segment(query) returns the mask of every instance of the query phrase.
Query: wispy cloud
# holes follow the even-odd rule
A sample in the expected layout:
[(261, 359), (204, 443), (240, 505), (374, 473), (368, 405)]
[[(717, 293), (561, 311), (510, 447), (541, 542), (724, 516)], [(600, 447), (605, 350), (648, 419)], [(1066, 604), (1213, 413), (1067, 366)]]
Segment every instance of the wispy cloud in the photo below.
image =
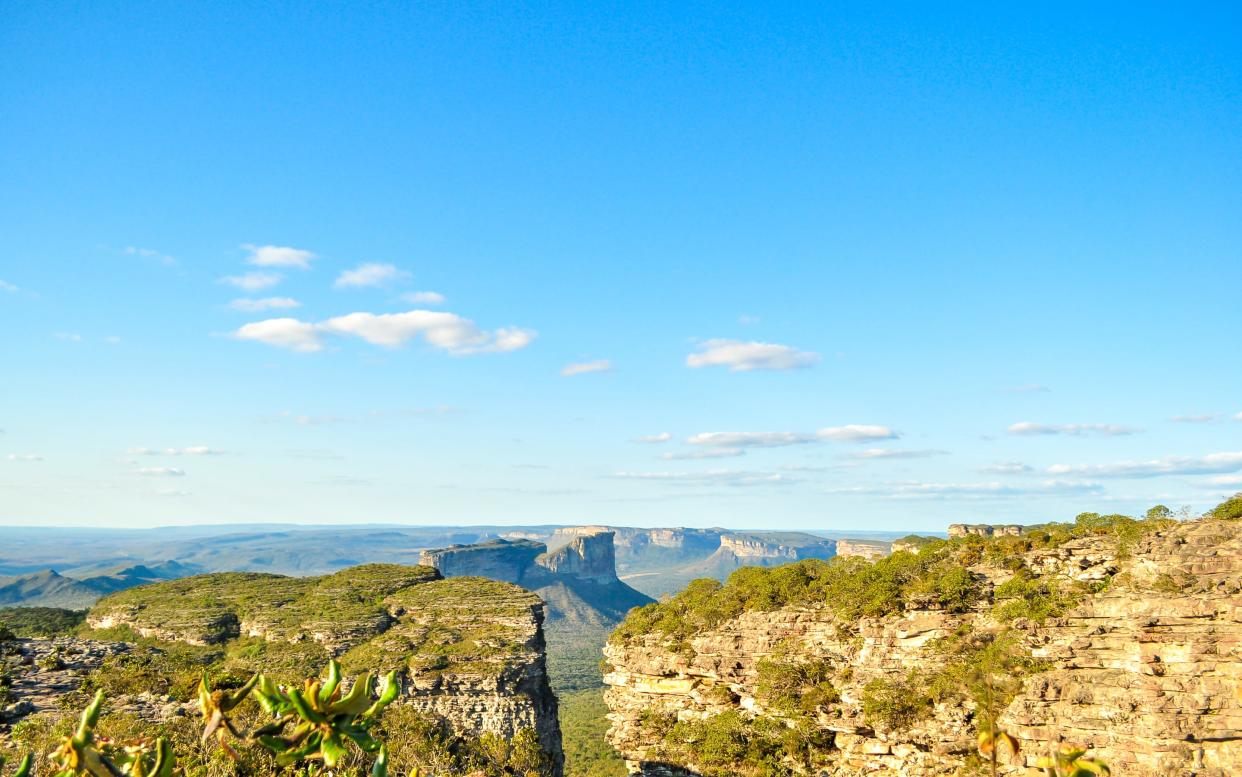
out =
[(65, 332), (59, 332), (52, 334), (56, 339), (67, 342), (80, 343), (84, 341), (83, 336), (77, 333)]
[(665, 460), (696, 460), (726, 458), (738, 457), (745, 454), (745, 450), (734, 448), (706, 448), (706, 449), (665, 453), (660, 457)]
[(353, 269), (344, 271), (338, 276), (334, 283), (334, 288), (341, 289), (356, 288), (379, 287), (409, 276), (408, 272), (402, 271), (392, 264), (374, 263), (364, 263)]
[(825, 489), (825, 493), (837, 495), (880, 497), (896, 499), (1001, 499), (1015, 497), (1095, 494), (1102, 491), (1102, 487), (1097, 483), (1073, 480), (1046, 480), (1038, 483), (1016, 485), (996, 482), (972, 483), (910, 482)]
[(741, 314), (738, 319), (738, 323), (742, 325), (754, 325), (760, 323), (760, 318), (757, 316), (746, 314)]
[(308, 269), (312, 260), (316, 258), (315, 254), (307, 250), (271, 245), (264, 245), (244, 244), (240, 247), (250, 252), (245, 260), (249, 264), (262, 267), (282, 267), (302, 269)]
[(567, 377), (572, 376), (591, 373), (595, 373), (608, 372), (612, 370), (611, 360), (605, 359), (593, 361), (569, 364), (562, 369), (560, 374)]
[(18, 286), (0, 279), (0, 292), (11, 293), (9, 294), (16, 293), (21, 290)]
[(947, 455), (947, 451), (936, 449), (899, 449), (872, 448), (850, 454), (851, 458), (867, 460), (882, 459), (911, 459), (926, 458), (943, 455)]
[(206, 446), (199, 445), (180, 448), (171, 447), (161, 448), (152, 448), (142, 447), (130, 448), (125, 452), (129, 455), (137, 455), (154, 456), (158, 455), (169, 456), (207, 456), (222, 455), (224, 451)]
[(300, 303), (295, 299), (288, 297), (267, 297), (258, 299), (248, 298), (236, 299), (229, 303), (230, 309), (246, 312), (260, 312), (277, 309), (290, 309), (299, 307)]
[(675, 472), (667, 471), (645, 472), (619, 471), (612, 476), (619, 479), (698, 485), (723, 485), (733, 487), (768, 485), (787, 485), (798, 481), (794, 479), (776, 472), (761, 472), (737, 470), (711, 470), (699, 472)]
[(173, 489), (165, 488), (163, 489), (159, 489), (155, 492), (157, 496), (170, 497), (187, 497), (192, 496), (192, 493), (188, 491), (180, 489)]
[(632, 441), (639, 443), (643, 443), (652, 444), (669, 442), (672, 438), (672, 434), (666, 431), (655, 434), (638, 436)]
[(1220, 413), (1207, 413), (1209, 414), (1186, 415), (1180, 415), (1172, 417), (1172, 422), (1183, 423), (1196, 423), (1194, 424), (1208, 423), (1220, 420), (1224, 416)]
[(534, 330), (511, 327), (504, 327), (490, 331), (482, 330), (471, 321), (451, 313), (414, 310), (403, 313), (381, 314), (357, 312), (315, 323), (289, 318), (270, 319), (244, 325), (233, 334), (238, 339), (255, 341), (303, 352), (322, 351), (324, 335), (356, 337), (371, 344), (392, 348), (400, 347), (419, 337), (431, 346), (457, 356), (484, 353), (507, 352), (524, 348), (536, 338)]
[(1233, 417), (1235, 421), (1242, 421), (1242, 412), (1237, 412)]
[(1024, 384), (1008, 387), (1001, 390), (1005, 393), (1019, 394), (1028, 393), (1046, 393), (1051, 391), (1049, 387), (1039, 384)]
[(135, 470), (136, 474), (149, 477), (182, 477), (187, 474), (184, 470), (174, 467), (144, 467)]
[(981, 468), (980, 472), (991, 474), (1021, 474), (1033, 471), (1032, 467), (1024, 463), (1015, 461), (1007, 461), (994, 463)]
[(253, 293), (275, 285), (281, 281), (283, 276), (278, 273), (255, 271), (251, 271), (240, 275), (226, 276), (220, 279), (221, 283), (233, 286), (248, 293)]
[(718, 366), (725, 367), (732, 372), (741, 372), (757, 370), (789, 370), (809, 367), (820, 361), (819, 355), (812, 352), (802, 351), (790, 346), (752, 341), (748, 342), (728, 339), (710, 339), (698, 345), (698, 352), (688, 355), (685, 362), (688, 367), (697, 368)]
[(156, 262), (165, 266), (173, 266), (177, 264), (177, 260), (172, 256), (156, 250), (152, 249), (133, 246), (128, 246), (123, 250), (126, 255), (142, 257)]
[(766, 448), (817, 443), (826, 441), (843, 442), (862, 442), (895, 439), (901, 436), (889, 427), (876, 425), (849, 424), (844, 426), (828, 427), (809, 433), (780, 431), (776, 432), (706, 432), (693, 435), (686, 439), (686, 444), (732, 448)]
[(1050, 435), (1093, 436), (1120, 436), (1136, 434), (1143, 430), (1138, 428), (1114, 424), (1094, 423), (1048, 424), (1029, 422), (1021, 422), (1010, 425), (1007, 430), (1009, 434), (1025, 436)]
[(1218, 452), (1199, 457), (1187, 457), (1171, 456), (1143, 461), (1130, 461), (1093, 465), (1078, 465), (1056, 464), (1047, 468), (1048, 474), (1085, 476), (1103, 478), (1131, 478), (1136, 479), (1178, 475), (1196, 475), (1230, 473), (1242, 470), (1242, 452)]
[(36, 462), (43, 461), (44, 457), (42, 455), (31, 453), (25, 453), (19, 454), (15, 453), (11, 453), (6, 456), (7, 461), (20, 462)]
[(401, 299), (412, 304), (427, 305), (442, 305), (446, 300), (444, 295), (434, 291), (416, 291), (406, 293), (401, 295)]
[(1208, 483), (1212, 486), (1233, 486), (1242, 487), (1242, 474), (1232, 474), (1228, 475), (1220, 475), (1209, 478)]

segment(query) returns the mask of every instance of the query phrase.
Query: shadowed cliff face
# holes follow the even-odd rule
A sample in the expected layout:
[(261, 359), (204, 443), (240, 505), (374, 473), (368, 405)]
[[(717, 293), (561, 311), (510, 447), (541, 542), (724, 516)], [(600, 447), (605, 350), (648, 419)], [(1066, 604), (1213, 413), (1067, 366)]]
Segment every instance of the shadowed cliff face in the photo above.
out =
[(546, 546), (541, 542), (524, 539), (497, 539), (486, 542), (467, 545), (457, 545), (446, 548), (421, 551), (419, 564), (435, 568), (445, 577), (470, 575), (521, 584), (539, 556), (546, 551)]
[[(916, 591), (892, 615), (843, 617), (833, 602), (806, 600), (795, 606), (755, 607), (674, 632), (620, 630), (606, 648), (610, 739), (634, 771), (646, 774), (749, 774), (740, 760), (762, 748), (765, 735), (779, 759), (794, 771), (846, 777), (866, 775), (948, 776), (960, 772), (975, 751), (975, 704), (952, 673), (972, 645), (1009, 644), (1024, 663), (1019, 688), (1001, 710), (999, 726), (1020, 740), (1021, 762), (1001, 765), (1003, 775), (1035, 775), (1034, 761), (1062, 741), (1087, 745), (1119, 775), (1224, 777), (1242, 772), (1242, 526), (1237, 521), (1201, 520), (1170, 525), (1136, 539), (1093, 534), (1004, 556), (985, 552), (991, 543), (1023, 541), (1015, 537), (963, 537), (964, 558), (973, 592), (956, 607)], [(1033, 604), (1050, 601), (1046, 590), (1081, 592), (1041, 614)], [(796, 745), (817, 751), (813, 766), (800, 764)], [(718, 749), (721, 742), (740, 748), (731, 767)], [(933, 685), (946, 680), (958, 687), (940, 694)], [(683, 745), (697, 736), (698, 751)]]
[(614, 533), (606, 529), (575, 537), (565, 546), (538, 559), (539, 564), (554, 574), (565, 575), (602, 584), (608, 584), (617, 580), (615, 564)]

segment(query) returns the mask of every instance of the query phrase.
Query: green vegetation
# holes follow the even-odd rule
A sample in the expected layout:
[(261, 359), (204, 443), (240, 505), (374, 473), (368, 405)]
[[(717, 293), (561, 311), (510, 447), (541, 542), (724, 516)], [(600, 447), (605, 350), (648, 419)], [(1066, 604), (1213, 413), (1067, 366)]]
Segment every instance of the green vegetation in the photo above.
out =
[[(751, 610), (767, 611), (785, 607), (825, 607), (844, 620), (895, 614), (911, 606), (937, 606), (949, 612), (966, 612), (988, 603), (968, 566), (983, 562), (1020, 572), (1022, 554), (1035, 550), (1055, 547), (1075, 539), (1094, 536), (1109, 537), (1123, 555), (1146, 535), (1175, 523), (1157, 509), (1146, 519), (1083, 512), (1073, 524), (1049, 524), (1030, 528), (1021, 535), (988, 538), (970, 536), (949, 540), (928, 539), (915, 553), (899, 552), (873, 562), (852, 556), (825, 561), (810, 559), (774, 568), (748, 567), (737, 570), (724, 585), (709, 579), (697, 580), (669, 600), (635, 609), (610, 638), (622, 643), (653, 633), (664, 635), (673, 649), (687, 650), (690, 636)], [(1085, 592), (1034, 584), (1029, 576), (997, 592), (997, 598), (1007, 600), (996, 612), (1004, 620), (1025, 617), (1042, 620), (1066, 611)]]
[[(19, 723), (12, 731), (12, 742), (27, 752), (50, 753), (45, 759), (59, 777), (155, 777), (278, 774), (386, 777), (389, 769), (404, 774), (478, 773), (484, 777), (549, 777), (554, 764), (531, 729), (522, 730), (509, 739), (489, 734), (474, 738), (459, 737), (444, 720), (424, 715), (406, 706), (386, 711), (400, 691), (397, 673), (390, 673), (374, 688), (370, 673), (363, 673), (346, 692), (340, 666), (331, 660), (324, 677), (282, 687), (263, 675), (255, 675), (237, 688), (213, 688), (203, 676), (198, 689), (202, 728), (186, 717), (154, 725), (121, 714), (106, 722), (101, 719), (106, 694), (98, 690), (74, 730), (67, 719), (38, 714)], [(391, 754), (382, 742), (392, 742)]]
[(1207, 515), (1213, 519), (1224, 520), (1235, 520), (1242, 519), (1242, 491), (1213, 508)]
[(1043, 625), (1049, 617), (1059, 617), (1075, 606), (1089, 590), (1086, 585), (1077, 583), (1062, 583), (1050, 578), (1036, 576), (1023, 567), (1010, 579), (996, 588), (993, 593), (996, 603), (993, 609), (994, 618), (1006, 624), (1024, 618)]
[(609, 724), (605, 717), (608, 711), (601, 689), (595, 688), (568, 692), (558, 693), (566, 777), (625, 777), (626, 773), (624, 763), (613, 748), (606, 742), (605, 737)]
[(15, 636), (29, 638), (47, 638), (72, 634), (85, 620), (85, 611), (48, 607), (7, 607), (0, 609), (0, 629), (6, 629)]

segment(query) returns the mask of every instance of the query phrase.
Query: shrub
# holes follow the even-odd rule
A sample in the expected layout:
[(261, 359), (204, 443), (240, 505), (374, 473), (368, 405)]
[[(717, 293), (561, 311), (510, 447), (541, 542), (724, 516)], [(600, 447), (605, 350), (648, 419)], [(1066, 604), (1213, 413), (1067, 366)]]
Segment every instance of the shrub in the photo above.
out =
[(877, 678), (870, 681), (864, 686), (861, 697), (863, 716), (868, 725), (892, 731), (904, 731), (931, 712), (935, 701), (928, 692), (928, 686), (913, 672), (903, 679), (894, 681)]

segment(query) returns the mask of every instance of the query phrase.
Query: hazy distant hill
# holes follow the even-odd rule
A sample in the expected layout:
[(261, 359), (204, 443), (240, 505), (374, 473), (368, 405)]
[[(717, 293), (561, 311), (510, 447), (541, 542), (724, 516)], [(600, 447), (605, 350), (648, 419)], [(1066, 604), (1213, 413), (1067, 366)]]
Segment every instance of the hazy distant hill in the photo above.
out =
[(169, 561), (155, 565), (136, 565), (96, 570), (97, 574), (68, 576), (49, 569), (23, 575), (0, 578), (0, 606), (7, 605), (50, 607), (77, 609), (88, 607), (104, 595), (143, 584), (164, 581), (199, 573), (202, 568), (173, 561)]

